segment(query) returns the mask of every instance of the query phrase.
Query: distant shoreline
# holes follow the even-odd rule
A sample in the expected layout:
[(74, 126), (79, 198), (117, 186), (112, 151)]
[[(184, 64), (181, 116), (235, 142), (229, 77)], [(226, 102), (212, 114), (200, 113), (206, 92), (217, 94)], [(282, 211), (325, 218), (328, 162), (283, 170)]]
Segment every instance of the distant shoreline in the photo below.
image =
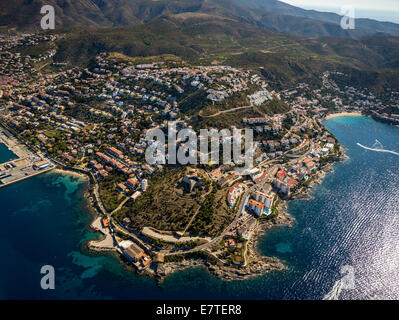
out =
[(342, 112), (340, 113), (336, 113), (330, 114), (325, 117), (325, 120), (327, 120), (338, 117), (353, 116), (365, 116), (362, 113), (358, 112)]

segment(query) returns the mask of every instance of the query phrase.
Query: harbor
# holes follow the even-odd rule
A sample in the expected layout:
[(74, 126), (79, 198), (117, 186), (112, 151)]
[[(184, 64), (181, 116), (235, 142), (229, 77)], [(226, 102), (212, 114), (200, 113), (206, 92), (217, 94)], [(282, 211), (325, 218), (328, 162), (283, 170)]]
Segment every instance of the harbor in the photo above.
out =
[(10, 152), (14, 154), (9, 161), (0, 164), (0, 188), (4, 187), (31, 177), (53, 170), (55, 166), (52, 162), (40, 155), (36, 154), (30, 150), (5, 128), (0, 125), (0, 143), (7, 147)]

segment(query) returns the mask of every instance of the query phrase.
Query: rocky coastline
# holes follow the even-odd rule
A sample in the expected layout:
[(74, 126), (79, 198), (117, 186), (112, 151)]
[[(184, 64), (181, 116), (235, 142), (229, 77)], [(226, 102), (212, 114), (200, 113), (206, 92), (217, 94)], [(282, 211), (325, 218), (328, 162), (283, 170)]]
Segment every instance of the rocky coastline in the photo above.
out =
[(186, 260), (179, 262), (157, 263), (153, 270), (153, 272), (158, 281), (162, 282), (168, 276), (174, 272), (184, 270), (193, 267), (203, 267), (211, 274), (225, 281), (239, 280), (243, 280), (259, 276), (272, 272), (287, 269), (283, 261), (277, 258), (262, 255), (259, 250), (259, 240), (266, 232), (269, 229), (276, 226), (285, 226), (290, 227), (295, 220), (287, 211), (287, 202), (283, 201), (278, 208), (280, 213), (275, 220), (259, 222), (253, 231), (250, 239), (247, 243), (246, 265), (242, 266), (238, 266), (214, 265), (203, 259), (191, 260)]
[[(242, 280), (262, 275), (271, 272), (284, 270), (288, 268), (283, 261), (275, 257), (271, 257), (263, 256), (259, 251), (259, 239), (271, 228), (277, 226), (292, 226), (295, 219), (287, 210), (289, 201), (298, 200), (307, 200), (312, 199), (310, 194), (313, 187), (318, 184), (321, 184), (327, 173), (333, 172), (334, 162), (344, 161), (348, 158), (345, 154), (345, 148), (341, 145), (341, 150), (342, 156), (336, 158), (333, 163), (328, 163), (316, 172), (315, 176), (309, 185), (296, 193), (288, 199), (281, 201), (278, 207), (279, 214), (273, 220), (259, 221), (247, 243), (246, 260), (245, 265), (235, 266), (220, 264), (211, 264), (208, 260), (202, 259), (184, 260), (180, 262), (153, 262), (150, 268), (143, 270), (137, 273), (155, 277), (160, 283), (172, 273), (194, 267), (203, 267), (212, 275), (225, 281)], [(99, 210), (92, 188), (93, 181), (87, 173), (79, 172), (66, 168), (54, 172), (74, 175), (88, 180), (89, 186), (85, 196), (88, 202), (88, 206), (93, 216), (93, 221), (89, 227), (92, 231), (100, 232), (103, 236), (99, 239), (87, 241), (84, 245), (89, 251), (99, 253), (114, 254), (118, 252), (122, 261), (124, 261), (122, 254), (117, 248), (114, 243), (109, 241), (109, 235), (98, 222), (102, 216)]]

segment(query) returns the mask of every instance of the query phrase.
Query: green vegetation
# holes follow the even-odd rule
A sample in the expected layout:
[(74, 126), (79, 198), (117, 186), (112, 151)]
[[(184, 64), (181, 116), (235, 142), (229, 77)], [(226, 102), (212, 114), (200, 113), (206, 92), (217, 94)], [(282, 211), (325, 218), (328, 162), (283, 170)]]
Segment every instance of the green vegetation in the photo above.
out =
[(209, 253), (204, 251), (193, 251), (195, 252), (190, 252), (185, 254), (173, 255), (165, 256), (164, 259), (165, 262), (181, 262), (185, 260), (197, 260), (202, 259), (208, 262), (213, 265), (214, 265), (218, 264), (219, 260)]
[(285, 113), (289, 111), (290, 109), (289, 105), (282, 101), (276, 98), (271, 99), (273, 100), (268, 101), (257, 107), (262, 113), (269, 115), (273, 115), (279, 113)]
[(118, 237), (124, 240), (128, 240), (132, 238), (131, 237), (127, 235), (123, 232), (119, 230), (116, 230), (115, 232)]
[(126, 216), (130, 217), (133, 222), (130, 227), (139, 230), (145, 226), (150, 226), (158, 230), (175, 231), (182, 231), (188, 223), (191, 218), (192, 214), (196, 211), (200, 204), (200, 197), (194, 193), (185, 195), (182, 190), (178, 187), (185, 174), (186, 168), (165, 168), (162, 172), (158, 172), (152, 176), (148, 188), (136, 201), (127, 203), (117, 214), (117, 218), (121, 220)]
[(101, 180), (99, 186), (99, 190), (100, 196), (105, 207), (107, 211), (111, 212), (116, 209), (119, 205), (124, 199), (123, 195), (117, 190), (117, 184), (121, 183), (121, 182), (125, 181), (123, 176), (119, 175), (115, 172), (107, 177)]
[(210, 231), (209, 228), (211, 225), (212, 220), (215, 210), (214, 204), (215, 200), (215, 195), (216, 191), (214, 188), (211, 193), (207, 195), (201, 206), (196, 218), (192, 225), (191, 224), (190, 231), (191, 231), (197, 234), (201, 234), (206, 233)]
[(190, 240), (192, 241), (178, 242), (175, 245), (176, 248), (185, 249), (190, 249), (195, 247), (199, 245), (199, 241), (197, 240)]

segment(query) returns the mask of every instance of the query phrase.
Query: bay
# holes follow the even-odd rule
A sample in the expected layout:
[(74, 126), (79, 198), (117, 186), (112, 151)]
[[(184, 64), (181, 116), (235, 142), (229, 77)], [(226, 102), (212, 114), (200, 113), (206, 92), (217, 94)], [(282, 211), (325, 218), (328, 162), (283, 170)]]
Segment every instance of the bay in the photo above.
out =
[[(161, 284), (157, 284), (154, 279), (137, 275), (129, 270), (113, 255), (102, 255), (89, 253), (83, 248), (84, 241), (99, 237), (87, 228), (92, 219), (83, 196), (87, 182), (73, 176), (48, 173), (0, 189), (0, 247), (3, 258), (0, 267), (0, 299), (320, 299), (324, 297), (340, 299), (399, 299), (399, 293), (399, 182), (399, 157), (395, 154), (366, 150), (358, 145), (399, 152), (399, 128), (380, 123), (366, 117), (339, 117), (326, 121), (325, 125), (347, 149), (349, 160), (335, 165), (334, 172), (328, 175), (321, 185), (315, 187), (312, 192), (313, 200), (290, 202), (289, 210), (296, 220), (292, 227), (278, 227), (268, 231), (260, 240), (260, 250), (264, 255), (276, 256), (284, 261), (289, 269), (242, 281), (222, 281), (210, 275), (203, 268), (194, 268), (172, 274)], [(40, 268), (44, 265), (53, 265), (56, 271), (56, 290), (42, 290), (40, 286)]]

